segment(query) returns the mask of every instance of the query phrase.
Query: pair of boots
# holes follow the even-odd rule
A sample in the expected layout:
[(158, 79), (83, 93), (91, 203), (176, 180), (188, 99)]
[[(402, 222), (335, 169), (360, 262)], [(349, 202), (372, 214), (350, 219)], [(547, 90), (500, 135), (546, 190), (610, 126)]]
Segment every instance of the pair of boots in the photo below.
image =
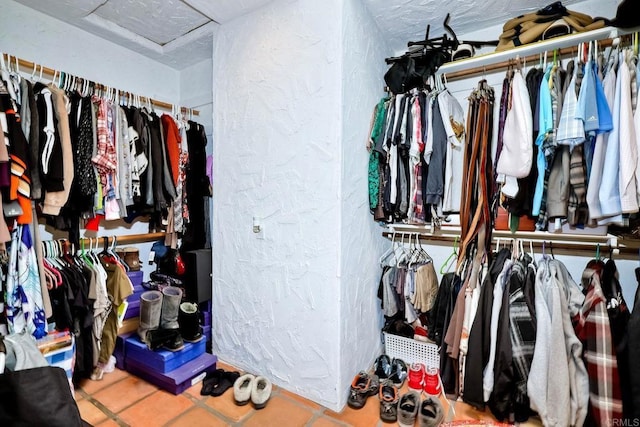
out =
[(141, 340), (146, 343), (149, 349), (154, 350), (163, 347), (171, 351), (178, 351), (184, 348), (184, 341), (199, 341), (202, 337), (202, 329), (200, 325), (197, 304), (186, 302), (182, 304), (182, 292), (180, 288), (168, 286), (159, 291), (155, 290), (146, 291), (141, 295), (140, 312), (140, 323), (138, 329), (138, 334)]

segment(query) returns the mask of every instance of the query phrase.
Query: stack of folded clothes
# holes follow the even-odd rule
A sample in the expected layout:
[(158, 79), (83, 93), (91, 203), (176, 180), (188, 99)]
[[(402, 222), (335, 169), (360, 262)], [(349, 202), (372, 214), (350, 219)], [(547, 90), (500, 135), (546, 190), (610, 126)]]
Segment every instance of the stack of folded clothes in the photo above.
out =
[(496, 51), (502, 51), (530, 43), (576, 32), (588, 31), (604, 27), (606, 24), (604, 19), (600, 18), (595, 19), (585, 14), (569, 10), (559, 1), (535, 12), (518, 16), (507, 21), (503, 27), (503, 32), (500, 37)]

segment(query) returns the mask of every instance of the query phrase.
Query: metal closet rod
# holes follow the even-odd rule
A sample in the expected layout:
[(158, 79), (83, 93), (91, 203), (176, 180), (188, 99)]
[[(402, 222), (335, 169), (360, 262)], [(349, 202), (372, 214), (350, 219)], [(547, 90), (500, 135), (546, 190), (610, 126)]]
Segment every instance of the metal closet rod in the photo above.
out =
[[(39, 74), (41, 69), (43, 74), (53, 77), (61, 72), (60, 71), (23, 59), (7, 53), (3, 53), (3, 59), (10, 65), (16, 62), (10, 62), (18, 60), (17, 61), (20, 66), (28, 70), (33, 70), (34, 74)], [(95, 88), (105, 90), (109, 89), (113, 90), (117, 90), (120, 96), (138, 96), (141, 102), (146, 103), (148, 102), (154, 106), (168, 110), (172, 110), (175, 105), (170, 103), (150, 98), (137, 95), (133, 93), (110, 87), (106, 85), (64, 72), (71, 77), (79, 78), (94, 83)], [(198, 116), (200, 111), (189, 108), (180, 106), (181, 111), (194, 116)]]
[[(492, 234), (492, 244), (497, 245), (499, 241), (501, 246), (509, 245), (513, 240), (521, 240), (524, 244), (526, 250), (529, 246), (529, 241), (538, 250), (546, 249), (547, 253), (551, 250), (558, 254), (574, 255), (578, 254), (585, 255), (594, 255), (599, 245), (601, 253), (606, 254), (611, 250), (616, 255), (620, 255), (626, 258), (639, 259), (640, 242), (634, 239), (627, 240), (622, 237), (609, 234), (600, 236), (596, 235), (574, 234), (543, 232), (518, 232), (514, 234), (508, 231), (494, 230)], [(404, 235), (406, 242), (410, 242), (407, 236), (414, 238), (416, 234), (421, 242), (439, 245), (450, 245), (460, 240), (460, 231), (458, 227), (448, 227), (430, 231), (423, 226), (416, 226), (400, 224), (388, 225), (388, 231), (383, 231), (383, 236), (390, 239), (395, 235), (395, 241), (402, 241)]]
[(618, 29), (606, 28), (583, 33), (578, 33), (549, 40), (525, 45), (505, 51), (491, 53), (444, 64), (437, 70), (436, 74), (446, 76), (446, 81), (458, 80), (471, 76), (504, 69), (514, 65), (514, 61), (518, 56), (522, 63), (538, 63), (541, 54), (556, 50), (560, 56), (570, 54), (577, 55), (577, 44), (598, 41), (598, 47), (605, 48), (611, 46), (614, 40), (627, 34)]

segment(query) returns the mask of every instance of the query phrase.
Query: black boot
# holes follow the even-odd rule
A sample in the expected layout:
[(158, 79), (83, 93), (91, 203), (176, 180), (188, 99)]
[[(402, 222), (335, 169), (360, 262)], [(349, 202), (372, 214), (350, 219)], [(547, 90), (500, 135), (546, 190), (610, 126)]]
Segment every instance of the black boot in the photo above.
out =
[(200, 322), (200, 315), (197, 304), (188, 302), (181, 303), (178, 319), (178, 322), (180, 326), (180, 332), (184, 341), (191, 342), (198, 342), (203, 338), (202, 329)]
[(171, 351), (178, 351), (185, 347), (178, 329), (164, 329), (149, 330), (146, 338), (149, 349), (153, 351), (163, 347)]

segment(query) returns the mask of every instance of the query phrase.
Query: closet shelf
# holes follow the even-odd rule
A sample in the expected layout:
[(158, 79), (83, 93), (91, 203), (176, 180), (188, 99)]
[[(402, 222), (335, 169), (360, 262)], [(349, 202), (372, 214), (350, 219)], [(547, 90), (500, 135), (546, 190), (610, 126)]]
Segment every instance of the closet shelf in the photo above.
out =
[(539, 61), (539, 54), (559, 48), (561, 55), (576, 52), (576, 47), (579, 43), (600, 40), (599, 46), (606, 47), (611, 45), (614, 38), (628, 33), (615, 27), (605, 27), (598, 29), (559, 37), (548, 40), (528, 44), (504, 51), (490, 53), (446, 63), (436, 71), (436, 75), (445, 75), (448, 81), (464, 78), (470, 76), (507, 68), (516, 57), (529, 63)]
[[(3, 59), (7, 61), (7, 63), (13, 65), (16, 60), (20, 67), (23, 67), (25, 73), (33, 72), (33, 74), (39, 76), (41, 71), (43, 75), (45, 75), (52, 77), (59, 75), (61, 70), (56, 70), (52, 68), (42, 66), (39, 64), (8, 54), (2, 53)], [(168, 110), (172, 110), (174, 104), (146, 97), (140, 96), (139, 98), (142, 103), (149, 103), (153, 106)], [(188, 113), (195, 116), (199, 116), (199, 111), (184, 107), (180, 107), (181, 111)], [(105, 90), (111, 89), (111, 90), (115, 89), (100, 83), (94, 82), (97, 88)], [(117, 89), (119, 96), (136, 95), (123, 90)], [(90, 80), (75, 76), (69, 76), (75, 78), (79, 78), (83, 80)]]

